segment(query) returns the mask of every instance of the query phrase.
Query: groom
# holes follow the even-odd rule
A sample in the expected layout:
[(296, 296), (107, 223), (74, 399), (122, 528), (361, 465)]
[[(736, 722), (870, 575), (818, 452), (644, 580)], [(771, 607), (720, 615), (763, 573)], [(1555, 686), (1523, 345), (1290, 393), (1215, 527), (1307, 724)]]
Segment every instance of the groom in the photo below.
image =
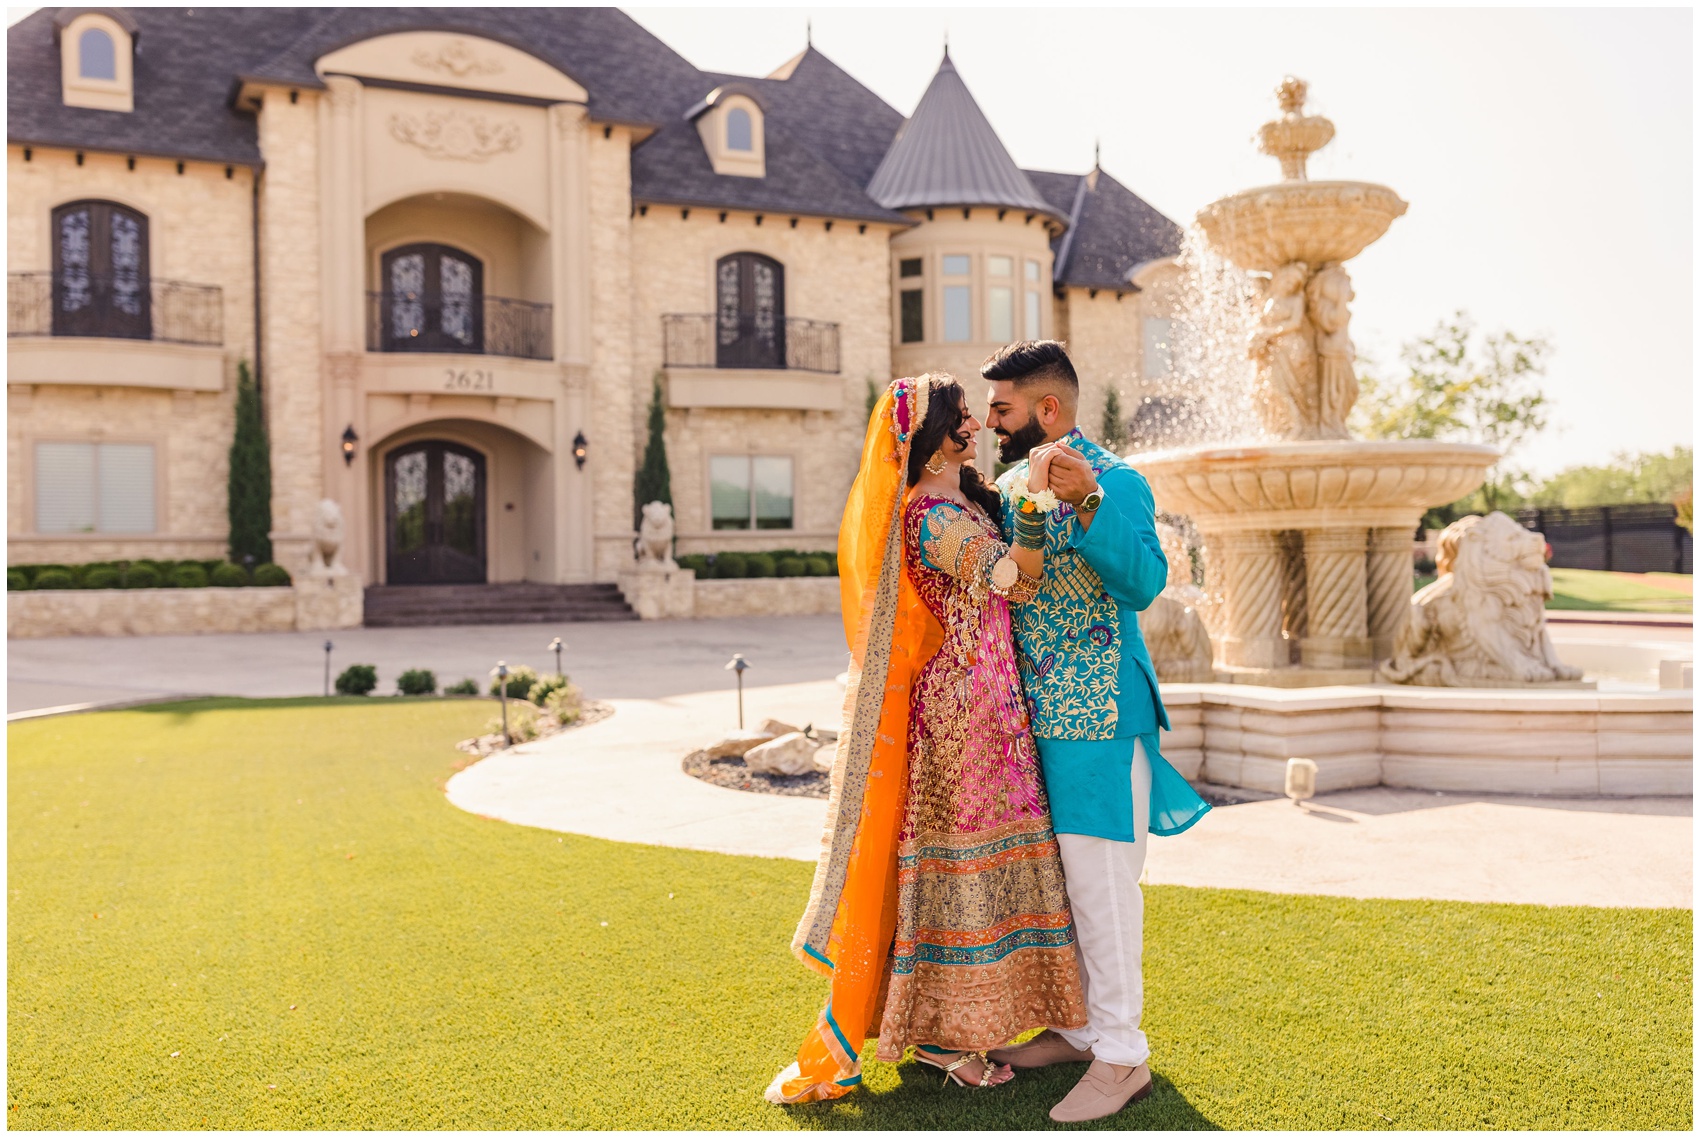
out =
[(1058, 444), (1048, 481), (1061, 503), (1047, 521), (1043, 587), (1031, 602), (1011, 608), (1021, 669), (1077, 933), (1090, 1022), (1083, 1030), (1046, 1030), (1026, 1043), (990, 1052), (991, 1060), (1021, 1068), (1090, 1061), (1081, 1081), (1050, 1113), (1060, 1123), (1104, 1118), (1150, 1093), (1149, 1047), (1141, 1029), (1143, 898), (1139, 886), (1150, 833), (1179, 834), (1210, 808), (1159, 755), (1157, 730), (1170, 728), (1135, 614), (1149, 606), (1167, 582), (1167, 562), (1155, 529), (1154, 500), (1145, 479), (1117, 456), (1085, 439), (1076, 424), (1079, 393), (1077, 376), (1061, 342), (1020, 340), (996, 352), (980, 369), (990, 386), (987, 425), (1000, 440), (999, 459), (1016, 464), (1000, 478), (1006, 535), (1013, 531), (1014, 488), (1026, 486), (1029, 453), (1042, 444)]

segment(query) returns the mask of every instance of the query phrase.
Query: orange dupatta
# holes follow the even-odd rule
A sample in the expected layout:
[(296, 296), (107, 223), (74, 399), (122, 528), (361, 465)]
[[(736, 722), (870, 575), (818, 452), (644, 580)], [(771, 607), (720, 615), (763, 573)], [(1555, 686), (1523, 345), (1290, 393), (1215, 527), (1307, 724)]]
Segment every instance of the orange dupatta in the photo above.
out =
[(882, 1014), (896, 923), (898, 837), (906, 804), (909, 697), (914, 675), (939, 647), (943, 631), (920, 600), (903, 567), (902, 519), (910, 438), (925, 416), (930, 378), (895, 380), (876, 404), (867, 429), (861, 464), (841, 521), (838, 552), (844, 622), (851, 658), (839, 745), (831, 776), (826, 826), (810, 898), (791, 947), (804, 964), (832, 978), (829, 1000), (800, 1048), (796, 1063), (780, 1073), (766, 1095), (771, 1101), (788, 1103), (834, 1099), (861, 1084), (860, 1049)]

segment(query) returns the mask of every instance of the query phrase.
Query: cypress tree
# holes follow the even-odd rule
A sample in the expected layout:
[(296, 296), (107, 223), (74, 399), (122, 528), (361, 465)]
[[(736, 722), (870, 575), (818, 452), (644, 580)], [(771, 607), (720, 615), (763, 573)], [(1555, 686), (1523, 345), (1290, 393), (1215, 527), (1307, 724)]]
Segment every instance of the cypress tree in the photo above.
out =
[(1121, 408), (1118, 389), (1110, 387), (1107, 393), (1103, 409), (1102, 434), (1102, 445), (1113, 452), (1119, 453), (1126, 446), (1128, 439), (1127, 426)]
[(634, 530), (641, 527), (642, 507), (649, 502), (658, 500), (672, 505), (670, 478), (665, 442), (665, 412), (662, 397), (661, 377), (658, 372), (653, 381), (652, 396), (648, 414), (648, 437), (641, 467), (638, 471), (634, 485)]
[(246, 360), (239, 362), (234, 434), (229, 453), (227, 499), (230, 560), (239, 563), (250, 554), (258, 565), (271, 561), (271, 477), (268, 440), (261, 412), (259, 394)]

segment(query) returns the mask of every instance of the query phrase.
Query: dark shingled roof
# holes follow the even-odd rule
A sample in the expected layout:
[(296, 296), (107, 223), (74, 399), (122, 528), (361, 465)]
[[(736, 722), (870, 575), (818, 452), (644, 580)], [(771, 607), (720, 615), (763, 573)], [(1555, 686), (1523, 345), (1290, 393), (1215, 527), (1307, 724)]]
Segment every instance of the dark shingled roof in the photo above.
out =
[(1179, 254), (1183, 229), (1099, 168), (1094, 190), (1089, 176), (1041, 171), (1025, 171), (1032, 183), (1069, 222), (1069, 228), (1053, 242), (1055, 284), (1110, 289), (1130, 289), (1128, 274), (1136, 265)]
[(1014, 162), (953, 66), (947, 51), (934, 78), (913, 113), (897, 135), (868, 186), (868, 194), (882, 205), (893, 209), (942, 205), (988, 205), (1053, 212), (1051, 207)]

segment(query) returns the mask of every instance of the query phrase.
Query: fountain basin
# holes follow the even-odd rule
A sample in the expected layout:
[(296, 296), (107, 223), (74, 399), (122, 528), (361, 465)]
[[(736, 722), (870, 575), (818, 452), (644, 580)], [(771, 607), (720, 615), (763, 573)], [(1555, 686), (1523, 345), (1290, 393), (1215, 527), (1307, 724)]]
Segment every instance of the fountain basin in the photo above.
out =
[(1271, 272), (1283, 264), (1298, 261), (1312, 266), (1351, 259), (1386, 233), (1392, 221), (1404, 214), (1409, 206), (1390, 188), (1375, 184), (1345, 181), (1295, 181), (1250, 189), (1216, 201), (1200, 211), (1196, 218), (1213, 248), (1243, 269)]
[(1237, 446), (1198, 446), (1134, 454), (1128, 460), (1150, 482), (1159, 510), (1189, 515), (1202, 530), (1223, 533), (1248, 530), (1273, 531), (1343, 526), (1361, 528), (1404, 526), (1413, 531), (1424, 510), (1458, 500), (1479, 486), (1500, 455), (1490, 446), (1427, 440), (1263, 442)]

